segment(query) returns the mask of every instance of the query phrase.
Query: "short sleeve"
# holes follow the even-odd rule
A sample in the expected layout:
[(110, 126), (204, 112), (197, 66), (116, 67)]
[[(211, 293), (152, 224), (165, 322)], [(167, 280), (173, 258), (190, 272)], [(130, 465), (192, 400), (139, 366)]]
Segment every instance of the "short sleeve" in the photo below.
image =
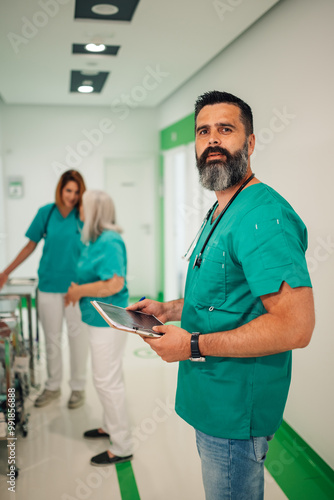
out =
[(245, 216), (239, 225), (235, 242), (235, 254), (242, 267), (252, 294), (257, 297), (278, 291), (283, 281), (287, 282), (292, 289), (301, 286), (312, 287), (306, 263), (305, 254), (307, 247), (307, 231), (303, 222), (293, 210), (277, 205), (269, 205), (258, 207)]
[(115, 275), (126, 278), (126, 252), (124, 243), (121, 238), (119, 239), (108, 240), (104, 242), (104, 246), (102, 254), (100, 256), (97, 272), (100, 280), (106, 280), (110, 279)]
[(39, 209), (36, 215), (25, 234), (25, 236), (36, 243), (38, 243), (43, 237), (44, 232), (45, 228), (46, 219), (47, 215), (45, 216), (44, 212), (46, 211), (46, 207), (41, 207), (43, 208)]

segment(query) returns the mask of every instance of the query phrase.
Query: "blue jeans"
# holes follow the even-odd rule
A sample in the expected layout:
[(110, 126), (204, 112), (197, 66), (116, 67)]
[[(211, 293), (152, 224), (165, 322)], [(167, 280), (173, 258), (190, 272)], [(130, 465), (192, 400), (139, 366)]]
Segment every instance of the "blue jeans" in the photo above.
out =
[(263, 500), (264, 490), (264, 462), (268, 449), (268, 442), (273, 436), (263, 437), (252, 437), (248, 440), (224, 439), (210, 436), (196, 430), (196, 442), (202, 465), (202, 474), (206, 500)]

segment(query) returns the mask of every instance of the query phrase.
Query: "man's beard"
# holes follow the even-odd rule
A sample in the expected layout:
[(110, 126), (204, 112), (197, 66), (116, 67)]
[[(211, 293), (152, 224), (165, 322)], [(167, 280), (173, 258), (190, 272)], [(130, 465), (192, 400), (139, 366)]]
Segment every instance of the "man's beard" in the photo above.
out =
[[(248, 164), (248, 141), (246, 140), (244, 147), (232, 154), (227, 150), (218, 146), (212, 147), (208, 147), (198, 159), (196, 154), (196, 161), (199, 174), (199, 180), (203, 187), (212, 191), (223, 191), (240, 183), (244, 178), (246, 176)], [(206, 161), (209, 154), (216, 152), (226, 156), (226, 160), (218, 160)]]

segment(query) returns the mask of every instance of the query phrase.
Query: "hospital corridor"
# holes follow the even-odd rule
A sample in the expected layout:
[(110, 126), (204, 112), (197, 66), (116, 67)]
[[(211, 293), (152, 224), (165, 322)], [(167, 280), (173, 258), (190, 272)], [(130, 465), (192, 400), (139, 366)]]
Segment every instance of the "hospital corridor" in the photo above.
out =
[(0, 500), (334, 500), (333, 298), (334, 294), (333, 162), (334, 0), (67, 0), (1, 0), (0, 11)]

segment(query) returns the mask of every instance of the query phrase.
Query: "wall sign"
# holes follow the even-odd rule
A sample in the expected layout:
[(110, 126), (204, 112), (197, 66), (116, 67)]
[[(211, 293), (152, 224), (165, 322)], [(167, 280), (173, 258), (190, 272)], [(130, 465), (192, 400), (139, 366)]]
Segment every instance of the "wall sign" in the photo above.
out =
[(9, 177), (8, 180), (8, 194), (9, 198), (22, 198), (24, 193), (23, 186), (23, 178), (21, 177)]

